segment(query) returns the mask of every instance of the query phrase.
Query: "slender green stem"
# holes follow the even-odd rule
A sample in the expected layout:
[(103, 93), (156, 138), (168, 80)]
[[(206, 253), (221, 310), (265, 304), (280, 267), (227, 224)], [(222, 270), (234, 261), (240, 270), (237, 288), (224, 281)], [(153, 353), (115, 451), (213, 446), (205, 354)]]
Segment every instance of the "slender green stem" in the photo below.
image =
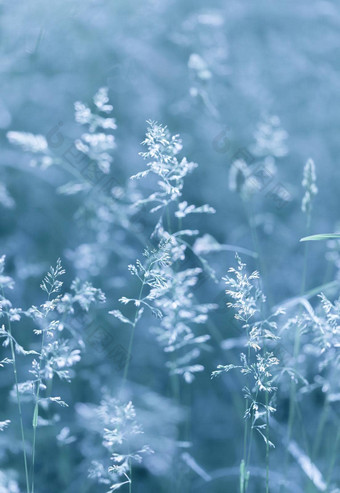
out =
[(35, 483), (34, 485), (35, 475), (35, 469), (36, 447), (36, 441), (37, 429), (39, 413), (39, 401), (41, 382), (42, 382), (41, 373), (42, 355), (44, 347), (45, 341), (45, 332), (43, 329), (42, 336), (41, 347), (40, 352), (39, 373), (39, 377), (37, 383), (37, 387), (35, 397), (35, 404), (33, 416), (33, 432), (32, 455), (32, 476), (31, 489), (31, 493), (34, 493)]
[[(42, 333), (41, 346), (40, 350), (39, 363), (39, 376), (38, 376), (36, 392), (35, 397), (35, 403), (33, 415), (33, 422), (32, 420), (33, 428), (33, 432), (32, 455), (32, 472), (31, 493), (34, 493), (35, 483), (34, 485), (35, 477), (35, 469), (36, 447), (36, 441), (37, 429), (39, 413), (39, 403), (40, 389), (42, 381), (41, 370), (43, 356), (43, 352), (45, 343), (45, 331), (43, 328)], [(52, 291), (48, 292), (47, 303), (49, 302)], [(47, 316), (50, 309), (45, 309), (45, 319)]]
[[(258, 255), (258, 267), (265, 279), (266, 279), (266, 266), (261, 253), (261, 249), (255, 222), (254, 217), (252, 212), (248, 210), (247, 205), (245, 201), (243, 201), (249, 224), (251, 230), (252, 238), (255, 250)], [(265, 396), (266, 402), (266, 493), (269, 493), (269, 427), (269, 413), (268, 409), (269, 399), (268, 393), (267, 391)], [(253, 437), (253, 426), (251, 426), (247, 458), (245, 462), (245, 468), (249, 467), (250, 456)], [(262, 303), (261, 308), (262, 316), (265, 316), (264, 309), (265, 307)], [(249, 350), (248, 352), (248, 360), (249, 358)], [(245, 490), (247, 490), (247, 484)]]
[[(176, 403), (180, 406), (180, 386), (179, 375), (174, 371), (170, 377), (172, 389), (173, 396)], [(172, 234), (172, 230), (170, 210), (169, 205), (167, 205), (166, 210), (167, 227), (170, 235)], [(178, 478), (175, 474), (174, 477), (174, 491), (178, 491), (179, 483), (183, 481), (181, 473)], [(178, 222), (178, 228), (181, 229), (181, 220), (179, 217)], [(172, 352), (172, 357), (174, 364), (174, 369), (175, 371), (175, 356)], [(178, 198), (176, 203), (179, 203)], [(177, 322), (176, 318), (174, 324)], [(175, 272), (175, 267), (174, 270)], [(176, 317), (177, 319), (177, 314)]]
[[(128, 347), (127, 358), (124, 368), (122, 384), (122, 388), (124, 388), (126, 381), (129, 367), (130, 359), (130, 355), (132, 350), (134, 338), (135, 330), (137, 322), (138, 316), (138, 307), (137, 307), (132, 328)], [(132, 471), (131, 460), (129, 460), (129, 493), (133, 492), (132, 491)], [(143, 279), (139, 293), (138, 300), (139, 301), (141, 300), (142, 296), (143, 289), (145, 284)]]
[[(21, 437), (23, 449), (24, 464), (25, 470), (26, 487), (27, 493), (29, 493), (29, 478), (27, 461), (25, 437), (23, 421), (21, 403), (20, 394), (18, 384), (18, 379), (16, 362), (16, 358), (13, 340), (10, 336), (10, 342), (11, 354), (13, 363), (13, 367), (15, 382), (16, 396), (18, 407), (20, 425)], [(7, 314), (8, 327), (8, 331), (10, 335), (12, 335), (11, 328), (11, 324), (9, 318)]]
[[(252, 209), (248, 207), (246, 200), (242, 197), (242, 202), (244, 207), (245, 213), (247, 217), (249, 226), (251, 233), (254, 249), (257, 253), (257, 263), (258, 269), (265, 278), (266, 276), (266, 269), (265, 264), (262, 257), (259, 239), (253, 214)], [(248, 488), (247, 469), (249, 465), (250, 455), (251, 446), (253, 438), (253, 426), (250, 426), (250, 431), (248, 431), (249, 426), (248, 424), (248, 420), (246, 420), (244, 431), (244, 442), (243, 446), (244, 450), (243, 455), (243, 463), (244, 467), (243, 482), (241, 493), (246, 492)], [(248, 345), (248, 362), (250, 358), (250, 348)], [(248, 399), (246, 399), (246, 410), (249, 404)], [(249, 338), (249, 334), (247, 332), (247, 338)], [(247, 443), (249, 438), (249, 444)]]
[[(253, 420), (251, 427), (251, 431), (250, 436), (248, 449), (246, 465), (250, 463), (252, 444), (253, 442), (253, 438), (254, 432), (253, 434), (253, 429), (255, 422), (255, 414)], [(257, 401), (258, 394), (258, 390), (257, 389), (255, 396), (255, 401)]]
[[(241, 470), (241, 474), (244, 476), (241, 479), (242, 484), (242, 488), (241, 492), (247, 492), (247, 481), (246, 481), (248, 462), (248, 458), (247, 453), (248, 445), (249, 423), (248, 425), (249, 418), (244, 418), (245, 420), (244, 428), (243, 451), (243, 461), (242, 461), (244, 468), (244, 472), (242, 466)], [(249, 403), (248, 396), (245, 401), (245, 412), (247, 411)], [(249, 363), (250, 357), (250, 346), (248, 345), (247, 357)], [(253, 433), (252, 427), (250, 427), (250, 440), (252, 440), (252, 431)], [(249, 337), (249, 331), (247, 328), (247, 340)]]
[(266, 493), (269, 493), (269, 417), (268, 404), (269, 406), (268, 392), (266, 392), (266, 397), (265, 395), (266, 401)]

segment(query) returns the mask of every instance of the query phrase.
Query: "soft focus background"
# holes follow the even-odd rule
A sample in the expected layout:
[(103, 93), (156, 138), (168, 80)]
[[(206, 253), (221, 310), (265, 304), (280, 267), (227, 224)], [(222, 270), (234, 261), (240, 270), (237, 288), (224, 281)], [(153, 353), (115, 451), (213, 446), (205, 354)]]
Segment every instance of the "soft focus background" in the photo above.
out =
[[(270, 307), (300, 294), (303, 268), (303, 247), (298, 240), (307, 234), (337, 231), (340, 206), (338, 157), (340, 153), (339, 127), (340, 61), (340, 5), (330, 1), (210, 0), (174, 0), (150, 1), (116, 0), (0, 1), (1, 92), (0, 96), (1, 162), (0, 211), (1, 254), (7, 255), (7, 271), (17, 282), (11, 297), (13, 304), (26, 308), (43, 300), (39, 285), (46, 269), (60, 257), (67, 272), (66, 285), (76, 276), (90, 281), (105, 292), (108, 301), (86, 322), (102, 326), (125, 348), (129, 342), (126, 331), (108, 312), (118, 306), (118, 297), (131, 294), (135, 288), (125, 271), (144, 250), (137, 237), (149, 237), (154, 219), (146, 212), (129, 217), (139, 235), (130, 235), (114, 217), (97, 217), (99, 195), (62, 195), (57, 190), (73, 177), (67, 168), (58, 165), (46, 170), (30, 166), (31, 156), (9, 143), (6, 134), (12, 130), (41, 134), (51, 142), (55, 156), (62, 161), (69, 144), (83, 132), (74, 119), (74, 101), (89, 103), (99, 87), (107, 86), (117, 125), (111, 177), (123, 188), (131, 175), (145, 167), (139, 154), (148, 118), (163, 123), (183, 138), (184, 154), (200, 166), (186, 181), (183, 198), (198, 205), (208, 203), (218, 211), (199, 223), (200, 231), (215, 237), (221, 243), (260, 251), (261, 266), (250, 256), (243, 257), (251, 269), (260, 268)], [(128, 392), (140, 414), (148, 442), (157, 452), (157, 458), (134, 471), (134, 492), (237, 492), (238, 470), (242, 448), (242, 394), (236, 377), (210, 381), (210, 374), (218, 364), (229, 359), (218, 343), (234, 335), (223, 301), (223, 286), (204, 279), (197, 291), (198, 299), (221, 304), (213, 316), (212, 341), (205, 357), (206, 371), (198, 376), (191, 386), (183, 386), (180, 404), (173, 403), (164, 355), (150, 331), (148, 318), (138, 327), (132, 353)], [(97, 445), (88, 430), (97, 424), (88, 421), (87, 406), (98, 405), (104, 392), (114, 393), (122, 377), (114, 362), (89, 343), (72, 384), (62, 388), (71, 407), (59, 412), (75, 440), (61, 448), (55, 439), (56, 430), (47, 426), (42, 430), (39, 445), (37, 493), (105, 492), (105, 488), (87, 479), (88, 463), (97, 456)], [(249, 162), (255, 157), (267, 156), (268, 184), (259, 188), (246, 205), (230, 182), (230, 167), (236, 156)], [(337, 245), (320, 242), (310, 246), (305, 287), (307, 291), (337, 278)], [(308, 158), (314, 158), (319, 192), (314, 203), (312, 221), (308, 232), (301, 209), (303, 167)], [(0, 469), (20, 470), (19, 435), (0, 434)], [(4, 419), (16, 407), (7, 400), (13, 378), (9, 368), (1, 369), (0, 390), (0, 419)], [(256, 441), (253, 449), (254, 479), (250, 492), (263, 492), (260, 467), (264, 444)], [(225, 250), (208, 259), (221, 277), (234, 262), (234, 252)], [(315, 394), (305, 408), (304, 420), (316, 427), (323, 398)], [(298, 464), (291, 466), (292, 492), (306, 491), (304, 474)], [(282, 457), (273, 450), (271, 466), (274, 479), (283, 473)], [(282, 396), (277, 418), (283, 424), (287, 417), (287, 403)], [(28, 332), (21, 335), (22, 344), (29, 344), (33, 336)], [(191, 447), (176, 447), (178, 441), (191, 443)], [(322, 445), (327, 448), (328, 432), (326, 427)], [(181, 479), (175, 490), (173, 476)]]

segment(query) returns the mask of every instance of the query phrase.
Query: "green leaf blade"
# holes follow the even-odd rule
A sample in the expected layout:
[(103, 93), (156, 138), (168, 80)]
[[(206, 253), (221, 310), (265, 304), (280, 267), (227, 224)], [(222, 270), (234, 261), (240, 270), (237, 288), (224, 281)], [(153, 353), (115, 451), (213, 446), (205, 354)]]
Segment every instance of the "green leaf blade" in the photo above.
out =
[(329, 233), (324, 234), (318, 234), (301, 238), (300, 241), (300, 242), (311, 241), (320, 241), (332, 239), (340, 239), (340, 233)]

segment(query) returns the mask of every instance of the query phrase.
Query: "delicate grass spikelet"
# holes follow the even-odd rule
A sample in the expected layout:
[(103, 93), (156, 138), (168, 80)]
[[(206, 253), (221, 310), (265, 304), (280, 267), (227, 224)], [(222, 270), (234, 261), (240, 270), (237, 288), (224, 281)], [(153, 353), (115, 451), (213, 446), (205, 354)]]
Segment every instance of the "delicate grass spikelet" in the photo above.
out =
[(305, 190), (305, 193), (303, 197), (302, 202), (301, 208), (304, 213), (309, 217), (310, 217), (312, 209), (312, 202), (314, 198), (318, 193), (318, 189), (316, 185), (316, 174), (314, 161), (312, 159), (308, 159), (305, 165), (303, 173), (303, 178), (302, 185)]

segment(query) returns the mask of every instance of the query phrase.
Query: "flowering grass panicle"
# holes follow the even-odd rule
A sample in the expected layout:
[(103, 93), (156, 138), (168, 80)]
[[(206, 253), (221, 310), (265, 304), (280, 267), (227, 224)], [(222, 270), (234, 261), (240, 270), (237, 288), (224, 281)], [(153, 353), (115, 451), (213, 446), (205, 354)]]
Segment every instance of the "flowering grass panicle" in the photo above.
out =
[(186, 158), (178, 159), (177, 156), (182, 149), (182, 142), (179, 135), (171, 135), (167, 127), (152, 121), (148, 121), (148, 128), (145, 139), (142, 144), (147, 147), (147, 151), (140, 153), (144, 160), (148, 160), (147, 169), (132, 176), (131, 179), (138, 179), (143, 178), (150, 174), (154, 174), (158, 179), (157, 183), (159, 190), (154, 192), (144, 199), (140, 200), (137, 204), (155, 204), (149, 212), (164, 211), (173, 202), (177, 202), (177, 210), (175, 213), (176, 217), (180, 218), (192, 213), (215, 213), (214, 209), (207, 205), (197, 207), (190, 205), (185, 201), (179, 203), (178, 201), (181, 196), (184, 183), (184, 178), (196, 168), (197, 164), (192, 162), (188, 162)]
[(107, 467), (97, 461), (93, 462), (89, 472), (89, 477), (109, 486), (108, 492), (115, 491), (126, 485), (131, 485), (132, 481), (131, 471), (132, 463), (141, 463), (144, 455), (154, 453), (147, 445), (138, 446), (141, 441), (140, 437), (143, 433), (142, 428), (136, 419), (136, 413), (132, 402), (121, 402), (113, 398), (106, 397), (101, 403), (96, 410), (97, 416), (102, 424), (102, 444), (109, 451), (111, 464)]
[(250, 474), (248, 470), (251, 454), (253, 430), (256, 430), (263, 439), (266, 447), (266, 492), (269, 492), (269, 448), (275, 446), (269, 438), (269, 416), (276, 411), (275, 404), (275, 393), (277, 389), (274, 383), (276, 376), (274, 372), (280, 363), (278, 357), (269, 348), (275, 349), (276, 342), (279, 338), (277, 334), (278, 327), (275, 318), (282, 313), (281, 309), (268, 318), (262, 318), (263, 308), (266, 299), (257, 283), (260, 277), (257, 271), (247, 275), (246, 266), (236, 253), (237, 269), (229, 268), (227, 276), (223, 278), (227, 287), (226, 294), (232, 300), (227, 302), (227, 306), (234, 311), (234, 318), (240, 322), (243, 329), (246, 333), (247, 354), (241, 352), (240, 357), (241, 365), (230, 364), (226, 365), (218, 365), (217, 369), (212, 373), (212, 377), (216, 377), (226, 372), (237, 369), (245, 379), (245, 384), (242, 390), (246, 401), (244, 417), (246, 421), (244, 429), (244, 452), (240, 467), (240, 493), (247, 491)]
[[(13, 364), (15, 384), (12, 394), (18, 405), (25, 470), (27, 492), (34, 492), (35, 486), (35, 471), (37, 436), (37, 428), (54, 422), (55, 416), (48, 417), (49, 404), (57, 404), (63, 407), (69, 406), (61, 397), (52, 393), (52, 382), (55, 377), (69, 382), (74, 375), (72, 368), (81, 360), (81, 351), (77, 341), (70, 337), (63, 338), (60, 334), (68, 331), (68, 316), (74, 314), (76, 304), (83, 310), (88, 311), (91, 304), (105, 301), (105, 297), (101, 290), (95, 288), (88, 282), (82, 283), (76, 279), (71, 286), (71, 293), (60, 294), (63, 283), (60, 279), (65, 273), (59, 258), (55, 267), (50, 267), (49, 271), (42, 281), (40, 287), (47, 294), (47, 299), (38, 307), (34, 305), (27, 310), (12, 307), (12, 303), (4, 296), (4, 289), (14, 287), (14, 281), (8, 276), (4, 275), (5, 263), (5, 256), (0, 259), (1, 308), (0, 315), (5, 321), (0, 330), (0, 338), (4, 339), (3, 346), (10, 346), (11, 352), (11, 358), (4, 358), (0, 365)], [(41, 337), (40, 344), (34, 344), (35, 349), (25, 350), (19, 343), (12, 331), (12, 324), (20, 322), (23, 316), (32, 320), (34, 324), (34, 335)], [(33, 402), (34, 407), (32, 421), (33, 432), (32, 449), (31, 478), (29, 479), (26, 449), (27, 443), (22, 415), (22, 402)], [(27, 380), (20, 382), (17, 370), (17, 361), (16, 354), (20, 356), (33, 357)], [(6, 427), (7, 422), (3, 422), (2, 430)]]

